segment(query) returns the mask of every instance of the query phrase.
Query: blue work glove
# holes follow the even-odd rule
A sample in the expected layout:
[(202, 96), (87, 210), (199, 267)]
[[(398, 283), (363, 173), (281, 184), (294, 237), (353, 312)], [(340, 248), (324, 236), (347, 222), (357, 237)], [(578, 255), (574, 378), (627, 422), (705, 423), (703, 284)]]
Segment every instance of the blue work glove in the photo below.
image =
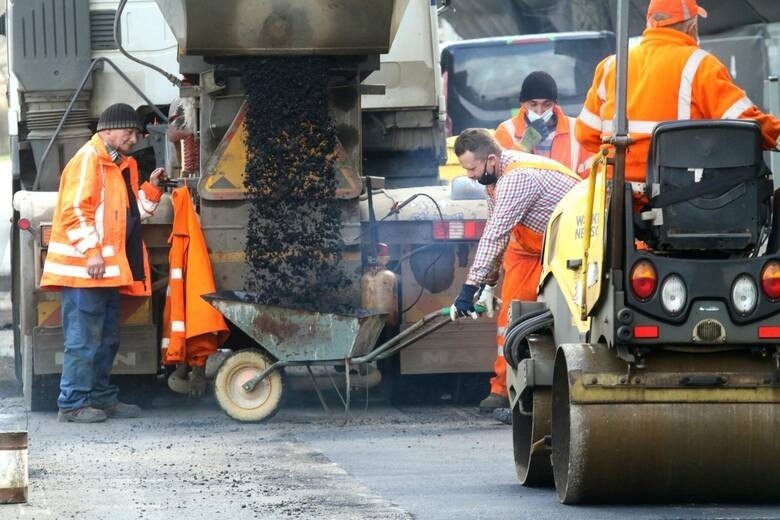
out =
[(537, 119), (529, 124), (529, 127), (534, 129), (541, 137), (540, 142), (547, 138), (549, 134), (553, 131), (554, 127), (549, 125), (549, 122), (545, 121), (542, 119)]
[(474, 285), (464, 284), (459, 294), (450, 309), (450, 318), (454, 321), (458, 318), (464, 316), (470, 316), (471, 318), (476, 320), (478, 316), (474, 306), (474, 299), (479, 287)]

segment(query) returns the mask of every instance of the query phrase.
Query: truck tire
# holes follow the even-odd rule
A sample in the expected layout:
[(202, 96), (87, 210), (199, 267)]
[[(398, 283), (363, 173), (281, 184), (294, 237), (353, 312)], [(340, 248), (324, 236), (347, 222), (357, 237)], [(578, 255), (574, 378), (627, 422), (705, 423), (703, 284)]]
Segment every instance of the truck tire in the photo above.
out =
[(155, 396), (157, 395), (159, 382), (156, 374), (146, 374), (144, 375), (122, 375), (112, 376), (113, 383), (119, 387), (119, 397), (121, 401), (130, 404), (135, 404), (143, 408), (151, 408)]
[(32, 376), (31, 393), (29, 397), (30, 407), (30, 411), (55, 411), (58, 409), (57, 400), (59, 393), (59, 386), (60, 378), (59, 374), (45, 374), (43, 375)]

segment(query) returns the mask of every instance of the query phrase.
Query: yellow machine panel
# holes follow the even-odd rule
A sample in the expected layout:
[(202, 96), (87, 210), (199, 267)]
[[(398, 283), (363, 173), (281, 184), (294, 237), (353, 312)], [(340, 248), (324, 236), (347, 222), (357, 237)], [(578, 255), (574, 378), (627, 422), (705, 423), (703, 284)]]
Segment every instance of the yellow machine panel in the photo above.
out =
[(580, 332), (586, 332), (589, 328), (589, 314), (598, 300), (601, 290), (605, 242), (605, 230), (607, 199), (605, 161), (601, 159), (594, 164), (588, 179), (575, 186), (560, 202), (551, 216), (546, 233), (541, 284), (551, 276), (555, 278), (565, 296), (574, 323)]

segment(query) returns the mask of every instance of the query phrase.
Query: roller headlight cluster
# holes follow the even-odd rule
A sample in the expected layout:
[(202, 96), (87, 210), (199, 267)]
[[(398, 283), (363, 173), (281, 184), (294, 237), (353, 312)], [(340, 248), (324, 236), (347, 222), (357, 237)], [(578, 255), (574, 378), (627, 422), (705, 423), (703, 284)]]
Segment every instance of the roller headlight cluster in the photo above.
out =
[[(660, 284), (658, 274), (654, 265), (646, 258), (635, 263), (631, 269), (629, 281), (633, 295), (640, 301), (649, 302), (657, 293), (663, 310), (671, 316), (677, 316), (681, 314), (688, 304), (688, 293), (685, 281), (679, 274), (673, 273), (666, 276)], [(761, 295), (772, 303), (780, 303), (780, 260), (770, 260), (763, 266), (759, 280), (753, 275), (746, 273), (740, 274), (732, 283), (730, 294), (730, 301), (732, 309), (739, 315), (743, 317), (749, 316), (757, 309)]]

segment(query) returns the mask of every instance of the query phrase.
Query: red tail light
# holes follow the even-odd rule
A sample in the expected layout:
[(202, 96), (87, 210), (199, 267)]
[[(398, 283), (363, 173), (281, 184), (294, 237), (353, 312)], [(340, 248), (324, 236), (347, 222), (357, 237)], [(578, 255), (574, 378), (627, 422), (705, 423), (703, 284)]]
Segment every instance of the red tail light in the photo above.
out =
[(776, 300), (780, 298), (780, 262), (776, 261), (769, 261), (762, 270), (761, 279), (761, 286), (764, 293), (770, 300)]
[(656, 325), (635, 325), (633, 331), (634, 329), (634, 337), (638, 339), (657, 339), (659, 336), (659, 327)]
[(433, 222), (433, 238), (436, 240), (480, 240), (485, 227), (485, 221), (479, 220), (459, 220), (457, 221), (437, 221)]
[(759, 339), (776, 339), (780, 338), (780, 326), (759, 326), (758, 329), (758, 335)]
[(657, 288), (658, 280), (656, 271), (652, 264), (646, 260), (641, 260), (632, 267), (630, 278), (630, 285), (635, 296), (641, 300), (646, 300), (651, 297)]

